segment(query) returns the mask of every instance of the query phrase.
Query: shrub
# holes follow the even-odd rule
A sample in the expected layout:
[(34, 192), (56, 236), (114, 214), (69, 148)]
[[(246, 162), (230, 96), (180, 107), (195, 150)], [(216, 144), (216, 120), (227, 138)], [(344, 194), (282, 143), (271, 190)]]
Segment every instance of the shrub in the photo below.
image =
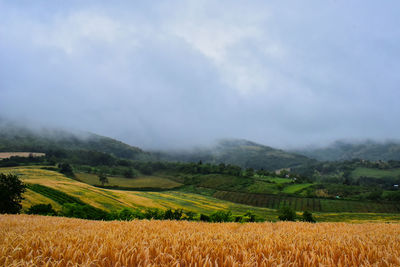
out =
[(316, 221), (313, 217), (311, 212), (307, 211), (304, 211), (302, 215), (302, 221), (306, 222), (310, 222), (315, 223)]
[(51, 204), (36, 204), (38, 205), (33, 205), (28, 209), (27, 214), (33, 214), (44, 215), (48, 215), (52, 216), (57, 215), (57, 212), (53, 209)]
[(210, 221), (210, 217), (209, 216), (204, 214), (200, 214), (200, 221), (210, 222), (208, 221)]
[(237, 215), (238, 216), (234, 216), (234, 222), (243, 222), (243, 216)]
[(144, 218), (149, 220), (152, 219), (160, 220), (164, 218), (165, 215), (163, 211), (156, 208), (147, 208), (144, 213)]
[(110, 216), (109, 215), (108, 213), (104, 211), (85, 204), (69, 203), (65, 203), (62, 207), (61, 215), (68, 217), (80, 218), (85, 219), (90, 219), (99, 220), (106, 219)]
[(279, 210), (279, 214), (278, 219), (282, 221), (295, 221), (296, 219), (296, 214), (294, 210), (289, 207), (283, 207)]
[(243, 220), (246, 222), (255, 222), (256, 220), (256, 215), (251, 212), (252, 211), (247, 211), (244, 215)]
[(116, 220), (124, 220), (126, 221), (136, 219), (144, 219), (144, 215), (140, 210), (136, 209), (137, 210), (133, 210), (126, 208), (123, 209), (115, 213), (110, 214), (109, 219)]
[(233, 221), (233, 219), (231, 211), (223, 211), (219, 210), (221, 211), (217, 211), (210, 215), (210, 221), (215, 222), (228, 222)]

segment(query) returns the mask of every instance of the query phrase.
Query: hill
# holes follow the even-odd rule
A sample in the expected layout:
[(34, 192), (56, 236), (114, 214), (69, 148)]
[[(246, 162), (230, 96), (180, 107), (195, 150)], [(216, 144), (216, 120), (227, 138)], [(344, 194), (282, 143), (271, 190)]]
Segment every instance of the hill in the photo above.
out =
[(305, 156), (294, 153), (292, 153), (255, 143), (247, 140), (237, 139), (225, 139), (218, 142), (218, 143), (210, 148), (201, 148), (185, 151), (177, 151), (159, 152), (158, 157), (163, 160), (171, 161), (192, 162), (199, 162), (199, 161), (216, 164), (222, 163), (236, 165), (245, 168), (263, 169), (270, 170), (275, 170), (285, 168), (290, 168), (315, 162), (315, 160), (310, 159)]
[(347, 142), (341, 141), (337, 141), (332, 144), (326, 147), (320, 148), (295, 150), (294, 152), (322, 161), (339, 161), (357, 159), (361, 159), (375, 161), (381, 160), (385, 161), (394, 160), (400, 160), (400, 142), (396, 141), (381, 142), (369, 141), (358, 143)]
[(137, 159), (143, 157), (149, 157), (149, 154), (136, 147), (131, 146), (120, 141), (110, 138), (87, 132), (72, 132), (60, 129), (48, 129), (50, 128), (33, 129), (5, 121), (0, 121), (0, 152), (24, 152), (28, 151), (45, 153), (49, 151), (53, 151), (58, 149), (69, 150), (82, 150), (102, 152), (113, 155), (117, 157), (131, 159)]
[[(268, 217), (273, 220), (276, 216), (276, 211), (268, 209), (237, 204), (208, 196), (171, 190), (159, 192), (143, 191), (118, 190), (106, 189), (93, 186), (67, 177), (59, 173), (41, 168), (37, 166), (26, 166), (24, 167), (0, 168), (0, 173), (12, 173), (18, 175), (23, 182), (29, 185), (26, 193), (24, 193), (24, 199), (22, 203), (24, 212), (32, 205), (44, 203), (45, 204), (49, 203), (58, 210), (67, 202), (72, 202), (69, 200), (63, 201), (67, 198), (74, 198), (78, 201), (89, 205), (95, 208), (110, 212), (120, 210), (124, 208), (156, 208), (165, 209), (169, 208), (189, 210), (198, 213), (210, 214), (217, 210), (230, 210), (235, 214), (242, 214), (249, 210), (263, 218)], [(160, 178), (154, 177), (148, 177), (147, 183), (151, 183), (150, 179), (154, 179), (154, 183), (159, 183)]]

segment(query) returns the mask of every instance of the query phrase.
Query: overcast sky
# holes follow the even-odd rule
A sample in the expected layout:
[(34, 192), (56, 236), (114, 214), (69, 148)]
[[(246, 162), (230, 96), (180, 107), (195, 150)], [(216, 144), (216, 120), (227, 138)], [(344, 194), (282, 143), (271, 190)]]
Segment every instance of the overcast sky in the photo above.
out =
[(0, 116), (37, 124), (83, 130), (113, 137), (143, 148), (177, 148), (207, 143), (219, 138), (243, 138), (281, 148), (325, 143), (342, 138), (370, 138), (375, 139), (400, 138), (400, 1), (337, 0), (315, 1), (42, 1), (0, 1)]

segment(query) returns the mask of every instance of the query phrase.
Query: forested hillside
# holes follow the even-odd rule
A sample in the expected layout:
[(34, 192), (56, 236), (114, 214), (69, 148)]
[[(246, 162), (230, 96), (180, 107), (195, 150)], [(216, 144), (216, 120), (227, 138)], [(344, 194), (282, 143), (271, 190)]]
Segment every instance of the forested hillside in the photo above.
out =
[(400, 142), (396, 141), (380, 142), (368, 141), (360, 143), (354, 143), (348, 142), (338, 141), (327, 147), (312, 149), (306, 149), (296, 150), (295, 152), (306, 156), (312, 158), (322, 161), (337, 161), (357, 159), (361, 159), (374, 161), (381, 160), (385, 161), (394, 160), (400, 160)]
[(126, 144), (117, 140), (91, 133), (85, 132), (76, 133), (59, 129), (41, 128), (43, 129), (33, 129), (12, 123), (3, 121), (0, 121), (0, 152), (45, 152), (54, 151), (59, 149), (66, 150), (77, 150), (94, 151), (106, 153), (122, 158), (133, 159), (138, 159), (142, 157), (148, 157), (149, 155), (140, 149)]
[(203, 148), (187, 151), (163, 152), (157, 153), (160, 159), (171, 161), (192, 162), (196, 162), (200, 161), (204, 162), (217, 164), (221, 163), (237, 165), (243, 168), (248, 168), (274, 170), (284, 168), (290, 168), (315, 162), (315, 160), (310, 159), (305, 156), (289, 152), (258, 144), (250, 141), (237, 139), (226, 139), (220, 141), (214, 146), (207, 149)]

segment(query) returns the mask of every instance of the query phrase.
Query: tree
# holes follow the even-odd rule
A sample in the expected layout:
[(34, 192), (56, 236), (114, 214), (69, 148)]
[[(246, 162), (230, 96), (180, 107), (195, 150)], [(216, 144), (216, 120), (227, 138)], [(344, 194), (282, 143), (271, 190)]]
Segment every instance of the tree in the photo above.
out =
[(19, 180), (18, 176), (11, 174), (4, 174), (0, 173), (0, 213), (9, 213), (13, 214), (17, 213), (21, 210), (22, 206), (20, 203), (23, 198), (22, 195), (25, 191), (26, 186)]
[(109, 183), (108, 179), (105, 173), (101, 172), (98, 176), (100, 183), (101, 181), (101, 183), (103, 187), (105, 183)]
[(254, 169), (252, 168), (247, 168), (245, 172), (245, 176), (248, 177), (253, 177), (254, 175)]
[(295, 221), (296, 219), (296, 214), (294, 210), (289, 207), (283, 207), (279, 210), (279, 214), (278, 219), (282, 221)]
[(233, 221), (233, 219), (231, 211), (229, 210), (225, 212), (221, 210), (214, 212), (210, 217), (210, 221), (215, 222), (228, 222)]
[(127, 178), (132, 178), (136, 177), (136, 172), (135, 174), (132, 168), (128, 168), (124, 173), (124, 177)]
[(302, 220), (306, 222), (310, 222), (315, 223), (316, 221), (313, 217), (311, 212), (307, 211), (304, 211), (302, 215)]
[(66, 163), (61, 163), (60, 165), (59, 163), (60, 172), (68, 176), (72, 176), (73, 177), (74, 175), (73, 170), (70, 164)]

